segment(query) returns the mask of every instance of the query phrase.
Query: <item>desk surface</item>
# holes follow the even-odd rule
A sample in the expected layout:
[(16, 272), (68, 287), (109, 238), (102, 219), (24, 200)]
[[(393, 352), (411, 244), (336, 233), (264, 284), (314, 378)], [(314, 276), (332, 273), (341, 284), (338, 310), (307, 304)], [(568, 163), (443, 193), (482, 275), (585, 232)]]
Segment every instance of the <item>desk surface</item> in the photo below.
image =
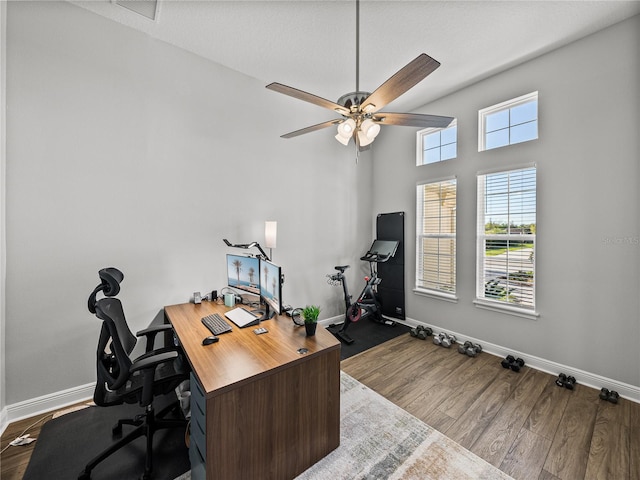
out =
[[(340, 342), (329, 332), (319, 325), (315, 336), (307, 337), (303, 326), (296, 326), (289, 317), (282, 315), (261, 322), (260, 326), (269, 329), (267, 334), (257, 335), (252, 331), (257, 327), (240, 328), (227, 319), (234, 330), (219, 336), (219, 342), (206, 346), (201, 345), (202, 339), (210, 334), (209, 330), (201, 323), (200, 318), (218, 312), (222, 317), (230, 308), (214, 302), (204, 302), (200, 304), (183, 304), (164, 307), (165, 311), (198, 378), (207, 396), (219, 394), (262, 376), (271, 374), (278, 370), (307, 359), (311, 359), (323, 352), (340, 348)], [(302, 348), (307, 349), (307, 353), (301, 355), (298, 350)]]

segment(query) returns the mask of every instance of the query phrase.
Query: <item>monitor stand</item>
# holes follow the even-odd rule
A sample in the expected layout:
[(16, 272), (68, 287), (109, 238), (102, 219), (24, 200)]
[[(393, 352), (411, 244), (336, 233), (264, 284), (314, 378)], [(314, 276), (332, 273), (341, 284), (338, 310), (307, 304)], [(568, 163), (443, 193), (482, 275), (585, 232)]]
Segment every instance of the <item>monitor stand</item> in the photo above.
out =
[(257, 321), (268, 320), (275, 316), (275, 312), (270, 310), (269, 304), (265, 302), (264, 305), (265, 305), (265, 309), (260, 309), (252, 310), (251, 313), (253, 313), (257, 315), (261, 315), (261, 317)]

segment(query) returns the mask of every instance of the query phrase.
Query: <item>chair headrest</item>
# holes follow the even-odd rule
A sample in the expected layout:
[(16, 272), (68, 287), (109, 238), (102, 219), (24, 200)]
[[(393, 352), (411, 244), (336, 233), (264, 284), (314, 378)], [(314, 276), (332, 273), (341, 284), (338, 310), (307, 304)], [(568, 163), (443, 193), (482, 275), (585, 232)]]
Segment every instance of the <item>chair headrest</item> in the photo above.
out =
[(114, 267), (107, 267), (99, 271), (98, 274), (104, 286), (103, 292), (105, 296), (109, 297), (113, 297), (117, 295), (120, 290), (120, 284), (124, 279), (124, 275), (121, 271)]
[(101, 269), (98, 273), (102, 281), (103, 289), (103, 293), (105, 296), (112, 297), (118, 294), (120, 290), (120, 283), (123, 281), (124, 277), (123, 273), (115, 267), (106, 267), (108, 268)]
[(88, 302), (88, 309), (92, 314), (96, 314), (96, 297), (101, 290), (105, 296), (112, 297), (118, 294), (120, 290), (120, 284), (123, 280), (124, 276), (122, 272), (116, 268), (112, 267), (108, 267), (103, 269), (99, 270), (98, 274), (101, 279), (101, 283), (97, 286), (95, 288), (89, 297)]

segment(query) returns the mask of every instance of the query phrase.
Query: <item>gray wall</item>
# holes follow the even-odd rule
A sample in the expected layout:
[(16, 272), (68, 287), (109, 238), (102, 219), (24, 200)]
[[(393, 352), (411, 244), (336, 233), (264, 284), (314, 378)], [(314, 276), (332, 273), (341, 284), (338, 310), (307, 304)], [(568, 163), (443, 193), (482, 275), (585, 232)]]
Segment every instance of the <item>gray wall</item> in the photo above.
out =
[(340, 262), (355, 262), (369, 243), (373, 219), (370, 203), (371, 162), (363, 158), (356, 167), (352, 148), (346, 149), (322, 132), (286, 141), (278, 135), (317, 121), (318, 110), (264, 89), (264, 84), (74, 6), (59, 2), (11, 2), (8, 7), (7, 179), (6, 402), (10, 404), (95, 381), (95, 351), (100, 324), (86, 309), (87, 296), (98, 282), (97, 270), (113, 264), (126, 273), (121, 296), (133, 331), (143, 328), (168, 304), (187, 302), (193, 291), (220, 290), (226, 283), (225, 253), (243, 251), (226, 248), (221, 238), (238, 242), (263, 241), (265, 220), (278, 220), (278, 245), (273, 258), (285, 270), (284, 301), (297, 307), (314, 302), (323, 307), (322, 319), (339, 313), (339, 291), (327, 284), (325, 276)]
[[(407, 129), (387, 129), (376, 140), (374, 174), (374, 211), (407, 211), (407, 286), (415, 286), (415, 187), (418, 182), (457, 174), (458, 190), (458, 304), (407, 293), (408, 317), (541, 358), (640, 387), (640, 204), (639, 129), (640, 119), (640, 17), (636, 17), (420, 108), (420, 112), (458, 117), (458, 159), (431, 165), (415, 167), (415, 133)], [(471, 304), (475, 296), (476, 178), (478, 171), (529, 163), (537, 163), (538, 189), (537, 266), (537, 309), (541, 315), (536, 321), (480, 309)], [(539, 93), (539, 140), (478, 153), (478, 110), (538, 89)]]

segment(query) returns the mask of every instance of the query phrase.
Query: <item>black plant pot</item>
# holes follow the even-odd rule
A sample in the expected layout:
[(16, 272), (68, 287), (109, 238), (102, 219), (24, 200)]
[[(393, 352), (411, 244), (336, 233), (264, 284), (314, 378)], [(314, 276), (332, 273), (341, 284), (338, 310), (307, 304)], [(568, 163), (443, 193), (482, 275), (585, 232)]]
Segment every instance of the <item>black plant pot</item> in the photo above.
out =
[(317, 323), (305, 323), (305, 328), (307, 337), (308, 336), (314, 336), (316, 332)]

